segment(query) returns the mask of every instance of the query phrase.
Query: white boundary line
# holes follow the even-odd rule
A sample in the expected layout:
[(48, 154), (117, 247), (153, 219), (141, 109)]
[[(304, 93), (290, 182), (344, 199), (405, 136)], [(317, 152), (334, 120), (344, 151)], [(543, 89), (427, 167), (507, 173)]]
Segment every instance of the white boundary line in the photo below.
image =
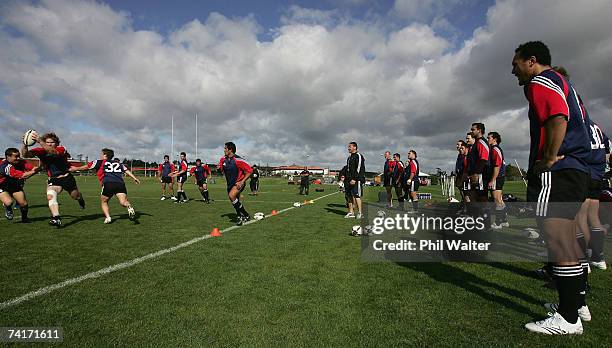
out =
[[(104, 275), (136, 265), (143, 262), (175, 251), (186, 247), (201, 241), (212, 237), (207, 234), (190, 240), (169, 248), (161, 250), (121, 263), (110, 266), (90, 273), (66, 280), (62, 282), (47, 286), (4, 302), (0, 303), (0, 311), (10, 307), (18, 305), (24, 302), (50, 293), (68, 286), (76, 284), (84, 281), (90, 279), (98, 278)], [(225, 233), (262, 220), (256, 220), (252, 219), (241, 226), (231, 226), (219, 232)], [(293, 206), (277, 211), (278, 214), (297, 208)], [(338, 191), (317, 198), (312, 201), (316, 201), (338, 193)], [(273, 216), (271, 215), (265, 215), (266, 218)]]

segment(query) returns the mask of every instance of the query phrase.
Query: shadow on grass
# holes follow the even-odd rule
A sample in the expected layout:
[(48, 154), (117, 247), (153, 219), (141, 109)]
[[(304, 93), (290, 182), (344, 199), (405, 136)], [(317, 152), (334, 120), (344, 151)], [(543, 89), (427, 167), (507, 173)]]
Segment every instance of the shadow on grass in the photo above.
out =
[(222, 214), (221, 217), (225, 217), (229, 218), (232, 222), (236, 222), (238, 217), (236, 213), (225, 213), (227, 214)]
[(343, 210), (336, 209), (330, 208), (324, 208), (327, 212), (335, 214), (345, 216), (347, 212)]
[[(541, 313), (535, 313), (527, 307), (508, 297), (515, 298), (537, 305), (542, 305), (542, 301), (535, 298), (518, 290), (499, 283), (495, 283), (484, 279), (471, 273), (465, 271), (448, 263), (397, 263), (401, 266), (425, 274), (434, 280), (443, 283), (447, 283), (463, 289), (488, 301), (497, 303), (509, 309), (526, 315), (535, 318), (542, 317)], [(492, 294), (492, 290), (504, 293), (509, 297)]]

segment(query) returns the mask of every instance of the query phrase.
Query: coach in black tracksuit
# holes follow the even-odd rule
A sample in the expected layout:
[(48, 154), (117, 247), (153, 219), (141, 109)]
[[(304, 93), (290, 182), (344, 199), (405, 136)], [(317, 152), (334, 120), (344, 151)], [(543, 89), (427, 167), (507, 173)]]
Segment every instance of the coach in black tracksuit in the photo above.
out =
[[(348, 146), (348, 150), (350, 155), (347, 159), (347, 175), (345, 182), (347, 195), (349, 198), (349, 203), (348, 214), (344, 217), (348, 218), (353, 217), (361, 218), (362, 212), (362, 204), (361, 200), (362, 194), (362, 187), (365, 181), (365, 159), (358, 151), (357, 143), (351, 142)], [(354, 209), (355, 204), (360, 212), (355, 216)]]

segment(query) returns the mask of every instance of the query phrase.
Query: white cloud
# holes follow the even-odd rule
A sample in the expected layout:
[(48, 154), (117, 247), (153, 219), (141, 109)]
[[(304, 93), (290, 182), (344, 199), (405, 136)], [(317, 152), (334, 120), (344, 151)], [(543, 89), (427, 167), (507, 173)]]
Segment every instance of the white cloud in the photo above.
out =
[(502, 132), (507, 155), (524, 161), (527, 155), (526, 103), (509, 67), (515, 46), (527, 40), (540, 39), (550, 45), (555, 63), (567, 66), (592, 115), (606, 129), (612, 129), (612, 101), (607, 88), (610, 71), (608, 60), (612, 53), (612, 24), (605, 18), (612, 5), (606, 1), (592, 1), (589, 6), (571, 3), (556, 7), (556, 2), (499, 1), (489, 12), (487, 24), (457, 51), (449, 51), (452, 45), (433, 30), (448, 27), (438, 2), (396, 1), (394, 16), (429, 18), (390, 31), (380, 22), (355, 21), (338, 11), (321, 11), (292, 6), (284, 16), (271, 41), (257, 40), (262, 29), (253, 17), (229, 18), (214, 12), (204, 21), (193, 20), (166, 36), (153, 31), (133, 29), (129, 15), (91, 1), (53, 0), (32, 4), (16, 2), (3, 6), (0, 15), (0, 116), (2, 123), (0, 146), (14, 146), (26, 129), (55, 130), (73, 154), (81, 153), (96, 156), (102, 146), (113, 146), (121, 157), (148, 155), (148, 159), (158, 159), (170, 149), (170, 116), (175, 115), (175, 149), (195, 156), (193, 118), (199, 114), (199, 156), (210, 162), (218, 161), (224, 141), (235, 140), (249, 160), (260, 163), (300, 163), (308, 152), (311, 163), (340, 167), (346, 155), (346, 143), (355, 140), (366, 155), (368, 169), (380, 168), (380, 153), (386, 149), (404, 154), (411, 148), (417, 149), (424, 169), (449, 168), (454, 162), (454, 142), (465, 135), (471, 121), (484, 120), (488, 129)]

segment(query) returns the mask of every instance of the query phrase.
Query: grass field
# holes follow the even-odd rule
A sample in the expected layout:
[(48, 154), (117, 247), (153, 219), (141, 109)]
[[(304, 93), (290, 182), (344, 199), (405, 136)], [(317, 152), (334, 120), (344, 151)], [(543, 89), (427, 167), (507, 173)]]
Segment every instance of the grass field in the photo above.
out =
[[(0, 310), (0, 326), (62, 326), (65, 346), (159, 346), (164, 347), (220, 345), (279, 346), (568, 346), (598, 347), (612, 346), (612, 303), (609, 290), (612, 285), (612, 271), (593, 271), (590, 279), (592, 288), (588, 299), (594, 321), (585, 324), (585, 334), (575, 337), (550, 337), (529, 333), (523, 329), (524, 323), (545, 316), (544, 302), (556, 300), (556, 292), (542, 287), (542, 282), (531, 277), (529, 272), (540, 265), (532, 263), (469, 264), (465, 263), (367, 263), (360, 260), (360, 239), (347, 236), (354, 222), (342, 218), (345, 213), (342, 195), (332, 193), (338, 189), (327, 185), (324, 193), (317, 193), (312, 186), (309, 199), (322, 198), (313, 203), (225, 232), (221, 238), (209, 238), (123, 269), (77, 283)], [(139, 213), (138, 222), (131, 222), (116, 200), (111, 201), (112, 224), (104, 226), (98, 200), (100, 190), (95, 177), (79, 177), (78, 182), (89, 206), (83, 211), (63, 193), (60, 197), (64, 228), (58, 229), (47, 225), (48, 213), (42, 176), (36, 176), (26, 185), (33, 223), (26, 225), (0, 220), (0, 302), (5, 302), (41, 288), (162, 250), (207, 234), (215, 227), (223, 230), (233, 225), (233, 210), (225, 195), (225, 181), (219, 180), (211, 188), (212, 205), (202, 203), (194, 185), (188, 185), (187, 194), (193, 200), (181, 205), (159, 200), (159, 183), (147, 178), (140, 187), (128, 182), (129, 198)], [(249, 213), (281, 210), (305, 198), (297, 194), (297, 188), (279, 180), (263, 178), (259, 197), (245, 196), (243, 201)], [(507, 183), (507, 190), (522, 195), (523, 183)], [(375, 201), (380, 188), (368, 188), (365, 199)], [(439, 186), (421, 189), (439, 198)]]

